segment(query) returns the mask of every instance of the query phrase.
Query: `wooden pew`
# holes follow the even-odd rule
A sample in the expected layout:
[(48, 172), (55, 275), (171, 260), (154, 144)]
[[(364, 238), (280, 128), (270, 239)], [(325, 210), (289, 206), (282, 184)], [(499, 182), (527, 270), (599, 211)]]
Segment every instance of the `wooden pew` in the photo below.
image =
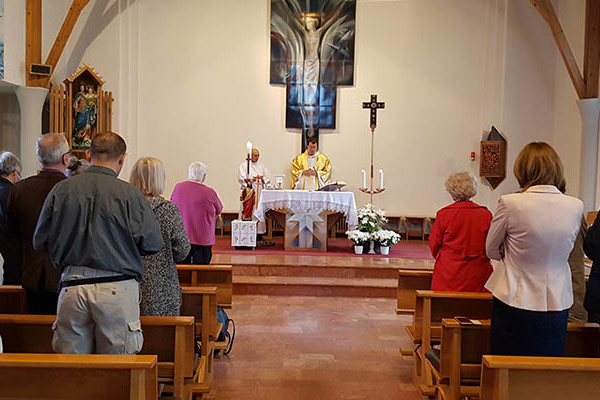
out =
[[(427, 357), (427, 362), (433, 373), (439, 397), (447, 400), (460, 399), (466, 396), (478, 396), (481, 373), (481, 365), (482, 355), (490, 353), (490, 320), (480, 320), (481, 325), (462, 325), (453, 318), (443, 320), (442, 329), (442, 339), (438, 367), (434, 366), (431, 357)], [(565, 353), (566, 357), (600, 357), (600, 332), (598, 324), (569, 323), (568, 327)]]
[(600, 396), (600, 359), (583, 358), (491, 356), (487, 355), (483, 357), (482, 377), (481, 400), (560, 400), (568, 399), (585, 400), (597, 400)]
[(415, 310), (416, 300), (416, 290), (427, 290), (431, 289), (432, 277), (433, 272), (429, 270), (420, 270), (398, 269), (398, 276), (397, 304), (396, 313), (399, 315), (413, 315)]
[(206, 375), (205, 379), (197, 384), (195, 389), (195, 393), (208, 393), (212, 379), (214, 352), (217, 346), (217, 340), (221, 326), (217, 320), (217, 287), (182, 287), (182, 305), (180, 313), (183, 316), (191, 316), (195, 318), (195, 324), (196, 340), (200, 341), (201, 345), (201, 356), (206, 359), (207, 364)]
[(157, 357), (153, 355), (93, 355), (49, 354), (6, 354), (0, 354), (0, 399), (38, 399), (95, 400), (114, 399), (153, 400), (157, 399)]
[(416, 295), (416, 307), (412, 325), (405, 327), (413, 342), (414, 347), (413, 351), (414, 357), (413, 381), (423, 395), (433, 395), (435, 390), (431, 369), (425, 361), (425, 354), (430, 350), (433, 343), (440, 343), (442, 319), (457, 316), (463, 316), (473, 319), (490, 319), (492, 312), (492, 295), (488, 293), (446, 292), (424, 290), (417, 290)]
[[(201, 394), (210, 387), (210, 382), (206, 382), (206, 373), (208, 360), (201, 356), (196, 364), (195, 357), (195, 326), (193, 317), (156, 317), (144, 316), (140, 318), (144, 335), (144, 344), (140, 354), (158, 355), (158, 382), (172, 384), (172, 390), (175, 396), (187, 400), (196, 389)], [(1, 314), (0, 319), (0, 334), (3, 339), (5, 353), (53, 353), (52, 344), (52, 325), (56, 316), (44, 315)]]
[(232, 304), (232, 265), (210, 265), (178, 265), (177, 270), (179, 277), (180, 285), (183, 287), (189, 286), (200, 287), (218, 287), (218, 305), (224, 308), (231, 308)]
[(22, 286), (12, 285), (5, 285), (0, 287), (0, 314), (5, 313), (18, 313), (23, 314), (28, 312), (28, 308), (26, 294)]

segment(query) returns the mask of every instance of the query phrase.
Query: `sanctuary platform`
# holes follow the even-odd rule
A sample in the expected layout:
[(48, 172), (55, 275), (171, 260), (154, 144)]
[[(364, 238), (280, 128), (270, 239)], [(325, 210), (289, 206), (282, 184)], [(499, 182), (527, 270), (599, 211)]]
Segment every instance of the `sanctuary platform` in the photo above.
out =
[(259, 247), (254, 250), (237, 250), (231, 247), (229, 238), (217, 238), (217, 242), (213, 247), (213, 264), (233, 264), (233, 295), (251, 294), (256, 295), (357, 297), (396, 298), (398, 269), (433, 270), (433, 261), (426, 241), (404, 241), (392, 247), (389, 256), (373, 255), (355, 255), (351, 249), (351, 243), (346, 239), (331, 239), (328, 252), (285, 252), (281, 238), (274, 238), (275, 247)]

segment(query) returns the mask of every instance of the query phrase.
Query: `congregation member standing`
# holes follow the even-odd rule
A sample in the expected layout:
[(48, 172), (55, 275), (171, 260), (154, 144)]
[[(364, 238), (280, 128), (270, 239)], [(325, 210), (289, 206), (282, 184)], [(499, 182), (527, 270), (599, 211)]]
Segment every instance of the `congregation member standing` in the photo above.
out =
[(0, 156), (0, 252), (5, 259), (4, 268), (4, 280), (5, 284), (14, 285), (20, 285), (22, 277), (21, 252), (20, 241), (8, 237), (7, 226), (7, 207), (10, 193), (14, 184), (20, 180), (22, 167), (20, 160), (12, 152), (3, 152)]
[(137, 187), (146, 198), (159, 223), (163, 239), (163, 250), (158, 253), (141, 257), (145, 267), (144, 279), (140, 283), (140, 315), (169, 316), (179, 316), (181, 306), (181, 290), (176, 267), (176, 263), (185, 259), (190, 251), (190, 243), (186, 235), (179, 210), (176, 205), (164, 199), (161, 195), (164, 191), (166, 174), (161, 160), (150, 157), (139, 158), (135, 164), (130, 175), (130, 183)]
[(592, 226), (588, 230), (584, 240), (583, 246), (585, 253), (593, 262), (589, 278), (587, 284), (584, 303), (585, 308), (588, 312), (589, 320), (600, 324), (600, 219), (598, 218), (598, 214)]
[(558, 189), (565, 186), (562, 162), (553, 148), (544, 142), (534, 142), (525, 146), (515, 161), (514, 173), (521, 188), (520, 192), (502, 196), (491, 224), (486, 244), (487, 253), (490, 258), (499, 261), (485, 287), (494, 295), (491, 325), (491, 353), (499, 355), (544, 356), (564, 356), (568, 314), (573, 302), (573, 292), (568, 258), (580, 229), (584, 204), (578, 199), (564, 194)]
[(76, 353), (133, 354), (139, 352), (144, 342), (139, 317), (139, 287), (138, 282), (142, 280), (144, 271), (141, 255), (154, 254), (163, 249), (163, 242), (159, 225), (146, 199), (136, 187), (117, 178), (122, 168), (126, 154), (126, 142), (116, 133), (101, 133), (92, 138), (90, 153), (92, 166), (85, 172), (61, 182), (48, 195), (38, 222), (34, 236), (35, 249), (49, 252), (54, 264), (62, 273), (57, 316), (54, 327), (53, 349), (59, 353)]
[(222, 213), (223, 206), (215, 190), (203, 184), (207, 173), (206, 166), (200, 162), (196, 161), (191, 163), (188, 169), (188, 181), (178, 183), (172, 192), (171, 201), (179, 207), (187, 235), (191, 244), (191, 251), (184, 263), (189, 264), (210, 264), (212, 256), (212, 246), (215, 242), (215, 218)]
[(252, 148), (251, 159), (241, 163), (238, 168), (238, 181), (242, 191), (240, 197), (241, 204), (240, 219), (245, 220), (252, 220), (256, 203), (259, 195), (259, 189), (265, 188), (270, 182), (270, 171), (261, 163), (259, 163), (260, 151), (256, 148)]
[(482, 292), (486, 291), (484, 286), (492, 271), (490, 261), (486, 255), (485, 242), (492, 218), (491, 212), (486, 208), (469, 200), (477, 194), (478, 184), (477, 179), (467, 172), (453, 173), (448, 177), (445, 186), (454, 203), (447, 206), (437, 212), (436, 219), (430, 233), (429, 244), (431, 252), (436, 261), (433, 273), (432, 290), (447, 291)]
[(63, 134), (49, 133), (41, 136), (37, 141), (36, 146), (37, 157), (41, 167), (39, 174), (26, 178), (15, 184), (9, 197), (7, 218), (9, 235), (16, 240), (20, 241), (22, 252), (22, 285), (26, 292), (29, 312), (33, 314), (56, 314), (60, 273), (53, 267), (51, 258), (46, 251), (34, 249), (33, 238), (36, 225), (45, 200), (49, 192), (54, 188), (56, 184), (66, 179), (65, 172), (70, 159), (69, 146), (67, 141)]

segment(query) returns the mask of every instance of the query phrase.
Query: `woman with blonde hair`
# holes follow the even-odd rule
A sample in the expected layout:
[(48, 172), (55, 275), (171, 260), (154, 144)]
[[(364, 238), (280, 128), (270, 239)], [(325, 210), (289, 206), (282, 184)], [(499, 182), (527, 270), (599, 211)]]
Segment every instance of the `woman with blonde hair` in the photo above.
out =
[(434, 268), (432, 284), (432, 290), (445, 291), (456, 291), (481, 292), (485, 291), (484, 286), (492, 271), (490, 262), (485, 252), (485, 241), (492, 217), (490, 210), (469, 200), (477, 194), (477, 179), (467, 172), (458, 172), (450, 175), (446, 182), (446, 189), (454, 202), (438, 211), (435, 222), (431, 230), (429, 241), (430, 250), (436, 261)]
[(168, 316), (179, 316), (181, 304), (181, 291), (175, 263), (185, 259), (190, 251), (190, 243), (186, 235), (181, 216), (178, 207), (161, 196), (165, 185), (165, 172), (161, 161), (151, 157), (143, 157), (138, 160), (133, 167), (130, 178), (130, 183), (139, 188), (148, 201), (160, 225), (164, 244), (163, 250), (159, 253), (142, 257), (145, 268), (144, 278), (140, 285), (140, 315)]
[(553, 148), (545, 142), (533, 142), (525, 146), (515, 161), (514, 174), (521, 188), (520, 192), (502, 196), (491, 224), (486, 244), (487, 253), (490, 258), (498, 261), (485, 287), (494, 295), (491, 328), (491, 354), (533, 356), (564, 356), (568, 313), (573, 301), (571, 275), (568, 258), (580, 229), (584, 205), (579, 199), (565, 195), (561, 191), (565, 186), (562, 162)]

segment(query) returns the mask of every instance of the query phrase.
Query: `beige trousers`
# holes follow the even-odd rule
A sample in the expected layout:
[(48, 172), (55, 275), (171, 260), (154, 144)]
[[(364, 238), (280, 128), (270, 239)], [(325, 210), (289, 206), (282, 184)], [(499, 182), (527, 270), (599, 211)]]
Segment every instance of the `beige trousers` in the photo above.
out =
[[(52, 346), (57, 353), (92, 354), (135, 354), (141, 350), (143, 343), (143, 338), (139, 316), (139, 286), (137, 280), (132, 279), (124, 281), (73, 286), (63, 288), (59, 294), (57, 316), (53, 326), (54, 333)], [(83, 267), (67, 267), (63, 273), (62, 280), (67, 280), (119, 275), (120, 274)]]

